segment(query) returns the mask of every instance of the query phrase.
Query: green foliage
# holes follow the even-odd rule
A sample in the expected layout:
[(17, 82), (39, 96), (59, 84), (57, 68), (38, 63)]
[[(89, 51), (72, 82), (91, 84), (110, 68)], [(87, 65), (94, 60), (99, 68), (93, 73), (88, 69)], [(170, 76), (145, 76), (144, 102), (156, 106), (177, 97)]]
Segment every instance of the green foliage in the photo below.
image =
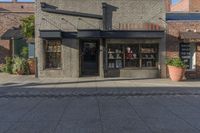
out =
[(13, 66), (12, 72), (15, 73), (22, 74), (26, 74), (26, 75), (30, 73), (29, 71), (29, 67), (27, 62), (28, 61), (23, 58), (17, 57), (16, 56), (13, 60), (14, 63)]
[(34, 15), (32, 15), (28, 17), (21, 20), (22, 22), (22, 26), (21, 24), (22, 28), (22, 32), (24, 36), (28, 39), (29, 38), (34, 38), (35, 34), (35, 19)]
[(22, 55), (20, 56), (26, 59), (28, 59), (28, 47), (23, 47), (20, 55)]
[(172, 59), (167, 59), (166, 64), (172, 66), (183, 68), (187, 67), (186, 66), (186, 64), (179, 58), (170, 58)]
[(2, 71), (8, 73), (12, 74), (12, 71), (13, 61), (11, 57), (6, 57), (5, 60), (6, 63), (5, 64), (2, 68)]

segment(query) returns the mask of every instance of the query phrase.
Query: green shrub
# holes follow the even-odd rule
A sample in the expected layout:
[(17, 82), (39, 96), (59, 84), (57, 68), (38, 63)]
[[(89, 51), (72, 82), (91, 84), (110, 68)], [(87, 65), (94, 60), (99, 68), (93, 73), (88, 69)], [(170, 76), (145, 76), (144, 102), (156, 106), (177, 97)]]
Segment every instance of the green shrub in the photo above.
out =
[(21, 57), (24, 57), (22, 58), (28, 59), (28, 47), (23, 47), (21, 53), (20, 52)]
[(4, 66), (3, 66), (1, 71), (12, 74), (13, 61), (11, 57), (5, 57), (5, 62), (6, 62)]
[(22, 22), (22, 26), (21, 24), (22, 28), (22, 31), (23, 35), (27, 38), (34, 38), (35, 34), (35, 19), (34, 15), (32, 15), (28, 17), (21, 20)]
[(4, 65), (2, 64), (0, 64), (0, 72), (1, 72), (5, 71), (2, 69), (4, 69)]
[(25, 74), (26, 75), (30, 73), (29, 71), (29, 67), (26, 59), (18, 57), (15, 57), (13, 60), (14, 63), (13, 66), (12, 72), (14, 73), (18, 73), (19, 75), (19, 71), (21, 74)]
[(170, 58), (172, 59), (167, 59), (167, 60), (166, 64), (172, 66), (183, 68), (187, 67), (186, 66), (186, 64), (179, 58)]

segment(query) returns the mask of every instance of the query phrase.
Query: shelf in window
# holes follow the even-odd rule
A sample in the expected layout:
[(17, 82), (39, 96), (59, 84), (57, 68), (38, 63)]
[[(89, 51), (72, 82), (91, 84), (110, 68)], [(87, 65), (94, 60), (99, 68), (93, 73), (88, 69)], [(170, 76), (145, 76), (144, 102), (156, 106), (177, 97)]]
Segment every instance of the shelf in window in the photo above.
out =
[(124, 54), (121, 52), (108, 52), (108, 54)]
[(112, 60), (122, 60), (122, 58), (111, 58), (113, 59), (109, 58), (107, 59)]
[(141, 52), (141, 54), (158, 54), (158, 52)]
[(124, 59), (127, 60), (137, 60), (141, 58), (132, 58), (130, 59)]
[(51, 53), (61, 53), (61, 51), (46, 51), (44, 52)]
[(158, 68), (156, 66), (152, 67), (154, 66), (150, 67), (143, 67), (145, 66), (141, 67), (141, 69), (146, 70), (144, 69), (149, 70), (157, 70)]
[(144, 60), (155, 60), (157, 58), (141, 58)]

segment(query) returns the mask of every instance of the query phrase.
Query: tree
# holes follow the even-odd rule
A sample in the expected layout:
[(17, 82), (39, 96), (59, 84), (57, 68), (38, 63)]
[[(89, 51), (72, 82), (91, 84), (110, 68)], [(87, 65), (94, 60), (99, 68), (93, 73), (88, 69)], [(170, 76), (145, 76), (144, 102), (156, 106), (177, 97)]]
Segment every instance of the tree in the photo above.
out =
[(33, 15), (30, 16), (21, 20), (22, 22), (21, 29), (22, 27), (22, 32), (24, 36), (27, 40), (33, 40), (33, 39), (35, 35), (35, 16)]

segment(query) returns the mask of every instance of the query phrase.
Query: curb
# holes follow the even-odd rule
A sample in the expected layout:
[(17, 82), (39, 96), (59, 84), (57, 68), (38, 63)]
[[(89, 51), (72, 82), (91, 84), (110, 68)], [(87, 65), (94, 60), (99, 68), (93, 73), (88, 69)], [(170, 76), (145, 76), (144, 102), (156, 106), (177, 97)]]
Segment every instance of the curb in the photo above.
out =
[(31, 93), (23, 92), (0, 94), (0, 98), (38, 98), (56, 98), (73, 97), (85, 97), (102, 96), (173, 96), (180, 95), (184, 96), (191, 95), (199, 95), (200, 97), (200, 92), (130, 92), (126, 91), (128, 92), (77, 92), (65, 93), (67, 92), (57, 93), (50, 92), (46, 93), (45, 92), (35, 93)]

